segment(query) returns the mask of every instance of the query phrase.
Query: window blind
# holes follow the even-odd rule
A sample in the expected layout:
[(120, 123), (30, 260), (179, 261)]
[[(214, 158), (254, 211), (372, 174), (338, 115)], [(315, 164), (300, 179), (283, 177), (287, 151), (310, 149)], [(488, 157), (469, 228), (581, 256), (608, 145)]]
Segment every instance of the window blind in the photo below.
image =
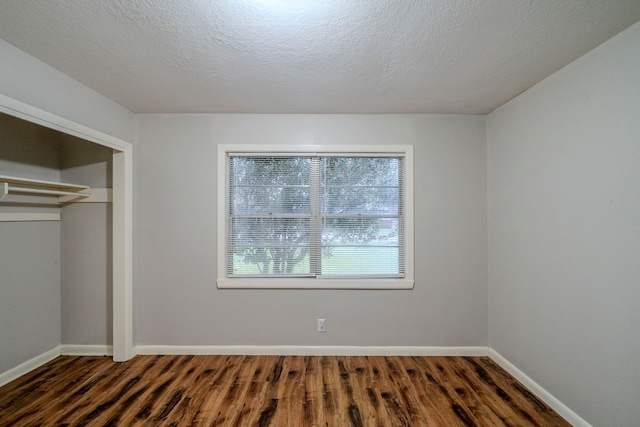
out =
[(272, 277), (347, 278), (404, 278), (404, 156), (346, 155), (289, 154), (277, 155), (259, 154), (229, 154), (227, 158), (227, 234), (226, 239), (227, 277)]

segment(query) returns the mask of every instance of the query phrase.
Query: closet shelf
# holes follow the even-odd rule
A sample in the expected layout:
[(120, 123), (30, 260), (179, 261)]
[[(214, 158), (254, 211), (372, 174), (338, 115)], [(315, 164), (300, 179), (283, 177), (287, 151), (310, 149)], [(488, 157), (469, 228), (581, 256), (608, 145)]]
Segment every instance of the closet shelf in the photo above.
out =
[(84, 198), (92, 196), (89, 186), (32, 179), (0, 175), (0, 201), (10, 193), (25, 194), (36, 194), (48, 196), (70, 196), (74, 198)]

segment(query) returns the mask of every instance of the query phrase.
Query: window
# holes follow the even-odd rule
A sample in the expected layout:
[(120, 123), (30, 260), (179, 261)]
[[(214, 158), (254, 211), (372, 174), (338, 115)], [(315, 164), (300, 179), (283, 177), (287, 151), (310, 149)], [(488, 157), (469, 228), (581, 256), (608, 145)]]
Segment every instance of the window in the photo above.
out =
[(220, 145), (219, 149), (218, 288), (287, 288), (404, 289), (413, 287), (413, 257), (412, 146), (374, 146), (318, 147), (278, 146), (265, 152), (264, 146)]

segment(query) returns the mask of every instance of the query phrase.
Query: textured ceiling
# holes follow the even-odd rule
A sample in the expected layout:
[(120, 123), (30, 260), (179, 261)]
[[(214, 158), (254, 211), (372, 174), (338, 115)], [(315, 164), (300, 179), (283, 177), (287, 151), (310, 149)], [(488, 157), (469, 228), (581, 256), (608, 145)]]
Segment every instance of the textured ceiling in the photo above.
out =
[(449, 113), (480, 114), (489, 112), (640, 19), (640, 0), (282, 0), (3, 0), (0, 9), (0, 37), (135, 112), (360, 113)]

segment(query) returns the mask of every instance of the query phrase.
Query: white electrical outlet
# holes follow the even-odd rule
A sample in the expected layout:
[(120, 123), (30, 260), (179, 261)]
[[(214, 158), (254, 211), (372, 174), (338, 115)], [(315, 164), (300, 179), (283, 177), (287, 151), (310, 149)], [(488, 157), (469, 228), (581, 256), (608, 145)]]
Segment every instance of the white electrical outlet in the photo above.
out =
[(326, 319), (317, 319), (317, 328), (318, 332), (325, 332), (327, 331), (326, 326)]

